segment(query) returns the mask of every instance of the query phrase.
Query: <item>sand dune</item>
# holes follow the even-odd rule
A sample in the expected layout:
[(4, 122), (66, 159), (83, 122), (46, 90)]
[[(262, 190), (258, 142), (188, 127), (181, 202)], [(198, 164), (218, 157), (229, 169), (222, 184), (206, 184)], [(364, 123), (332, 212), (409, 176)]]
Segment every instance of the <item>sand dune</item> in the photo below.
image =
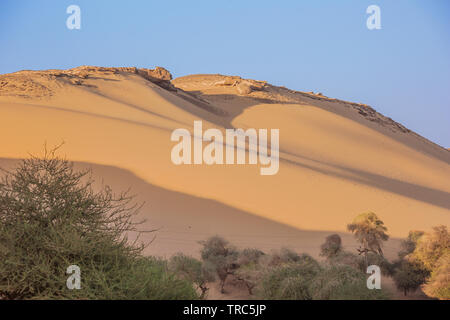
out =
[[(0, 157), (14, 159), (26, 157), (28, 152), (39, 153), (45, 140), (50, 146), (65, 141), (63, 152), (71, 160), (90, 163), (94, 166), (94, 173), (116, 188), (130, 188), (149, 204), (142, 213), (149, 218), (149, 224), (162, 229), (149, 252), (165, 255), (181, 250), (193, 253), (198, 249), (197, 241), (211, 234), (223, 234), (243, 246), (258, 246), (267, 249), (283, 245), (316, 254), (323, 239), (329, 232), (336, 231), (344, 234), (344, 244), (355, 245), (345, 232), (345, 226), (357, 214), (366, 211), (374, 211), (384, 220), (393, 238), (404, 237), (411, 229), (428, 229), (437, 224), (450, 225), (450, 152), (418, 135), (365, 105), (332, 99), (319, 94), (299, 92), (270, 85), (264, 82), (217, 75), (198, 75), (179, 78), (172, 81), (165, 73), (129, 68), (122, 69), (82, 67), (66, 71), (26, 71), (0, 76), (0, 135), (2, 139)], [(175, 143), (170, 141), (171, 132), (178, 127), (192, 130), (194, 120), (202, 120), (204, 128), (280, 128), (280, 168), (277, 175), (261, 177), (258, 165), (174, 165), (170, 159), (171, 150)], [(398, 242), (389, 245), (394, 252)]]

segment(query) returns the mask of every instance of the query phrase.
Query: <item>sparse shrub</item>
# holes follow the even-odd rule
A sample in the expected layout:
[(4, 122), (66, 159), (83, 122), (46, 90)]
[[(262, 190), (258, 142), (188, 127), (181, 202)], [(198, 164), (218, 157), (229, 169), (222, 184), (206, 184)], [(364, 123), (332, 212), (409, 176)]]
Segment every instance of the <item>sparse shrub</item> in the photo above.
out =
[(213, 269), (216, 273), (220, 280), (220, 284), (221, 292), (224, 293), (224, 288), (225, 282), (228, 276), (233, 274), (234, 270), (238, 267), (237, 265), (238, 251), (234, 246), (230, 245), (228, 241), (218, 236), (214, 236), (202, 242), (203, 247), (201, 250), (201, 255), (202, 259), (207, 267)]
[[(143, 246), (130, 244), (125, 236), (125, 231), (136, 231), (136, 226), (132, 219), (140, 207), (133, 204), (133, 198), (126, 194), (114, 195), (111, 189), (107, 187), (97, 193), (92, 190), (92, 182), (87, 172), (75, 172), (70, 163), (55, 156), (53, 152), (46, 152), (42, 158), (32, 157), (23, 161), (15, 171), (5, 173), (0, 183), (0, 299), (194, 299), (198, 297), (190, 282), (178, 279), (168, 271), (163, 261), (141, 257)], [(78, 265), (81, 270), (81, 290), (69, 290), (66, 286), (67, 275), (66, 270), (69, 265)]]
[(169, 270), (175, 274), (179, 277), (186, 279), (195, 284), (197, 288), (201, 291), (201, 298), (205, 297), (208, 290), (207, 283), (215, 280), (214, 270), (212, 270), (206, 266), (202, 265), (202, 262), (194, 258), (185, 255), (181, 253), (179, 253), (171, 257), (168, 264)]
[(334, 257), (339, 254), (342, 250), (342, 242), (341, 237), (337, 234), (333, 234), (328, 236), (327, 236), (325, 241), (326, 242), (321, 245), (321, 251), (320, 255), (325, 257), (328, 259)]

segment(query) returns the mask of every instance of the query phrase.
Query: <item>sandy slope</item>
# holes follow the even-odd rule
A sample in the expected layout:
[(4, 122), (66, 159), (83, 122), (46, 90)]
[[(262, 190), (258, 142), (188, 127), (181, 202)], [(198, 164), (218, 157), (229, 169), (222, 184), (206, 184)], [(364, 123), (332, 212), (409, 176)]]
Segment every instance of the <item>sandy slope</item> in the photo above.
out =
[[(0, 158), (23, 158), (28, 152), (39, 153), (45, 140), (50, 145), (65, 141), (64, 152), (70, 160), (92, 163), (97, 174), (114, 187), (124, 189), (130, 186), (148, 204), (143, 213), (149, 218), (150, 225), (162, 228), (149, 252), (168, 255), (180, 250), (195, 253), (198, 248), (197, 241), (211, 234), (223, 234), (241, 246), (258, 246), (267, 249), (283, 245), (316, 254), (323, 239), (330, 231), (345, 232), (345, 226), (357, 214), (368, 210), (376, 212), (385, 222), (392, 237), (404, 237), (410, 229), (426, 229), (439, 224), (450, 225), (450, 152), (428, 141), (364, 105), (330, 99), (320, 95), (292, 91), (263, 83), (216, 75), (202, 75), (179, 78), (172, 82), (178, 89), (169, 86), (170, 82), (165, 81), (163, 87), (130, 70), (82, 68), (70, 71), (24, 72), (0, 76), (0, 132), (1, 140)], [(170, 152), (175, 143), (170, 141), (170, 133), (177, 128), (192, 128), (194, 120), (203, 120), (204, 128), (280, 128), (280, 170), (275, 176), (261, 176), (257, 165), (190, 165), (175, 166), (170, 159)], [(350, 247), (355, 243), (347, 236), (343, 239)], [(395, 241), (387, 246), (394, 251), (397, 245)]]

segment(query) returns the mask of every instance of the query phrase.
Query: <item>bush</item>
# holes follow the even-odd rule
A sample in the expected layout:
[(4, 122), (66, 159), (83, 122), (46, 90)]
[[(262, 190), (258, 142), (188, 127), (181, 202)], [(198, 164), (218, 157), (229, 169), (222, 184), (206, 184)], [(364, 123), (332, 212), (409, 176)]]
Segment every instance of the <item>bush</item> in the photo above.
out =
[(346, 251), (343, 250), (336, 255), (329, 258), (328, 261), (331, 265), (346, 265), (358, 269), (360, 268), (360, 256), (357, 255), (353, 253)]
[(328, 236), (327, 237), (325, 241), (326, 242), (321, 245), (321, 251), (320, 255), (325, 257), (328, 259), (334, 257), (342, 251), (342, 242), (341, 237), (337, 234), (333, 234)]
[(209, 268), (215, 271), (219, 278), (221, 283), (220, 284), (221, 292), (224, 293), (224, 288), (225, 282), (228, 276), (233, 274), (234, 270), (237, 268), (237, 264), (238, 252), (235, 247), (230, 245), (228, 241), (218, 236), (214, 236), (200, 243), (204, 246), (201, 250), (201, 256), (206, 268)]
[(434, 270), (437, 265), (437, 261), (443, 256), (450, 253), (450, 234), (449, 234), (446, 226), (437, 226), (439, 227), (434, 227), (432, 232), (424, 234), (418, 241), (416, 248), (412, 254), (412, 258), (416, 259), (422, 262), (426, 268), (430, 271)]
[(201, 261), (180, 253), (173, 256), (169, 261), (169, 270), (171, 271), (179, 277), (183, 279), (186, 279), (195, 284), (197, 288), (201, 291), (201, 298), (205, 297), (208, 290), (207, 283), (208, 282), (214, 281), (215, 277), (214, 275), (214, 271), (202, 265)]
[(413, 252), (415, 249), (420, 238), (424, 235), (424, 231), (410, 231), (407, 238), (401, 242), (401, 249), (399, 253), (398, 254), (399, 258), (402, 259)]
[(394, 274), (393, 278), (397, 288), (403, 292), (405, 296), (409, 293), (408, 292), (417, 290), (425, 281), (428, 276), (429, 276), (429, 272), (424, 268), (423, 264), (416, 260), (415, 262), (414, 260), (410, 261), (405, 259), (400, 262), (400, 263)]
[[(14, 172), (6, 172), (0, 183), (0, 299), (184, 299), (198, 297), (190, 283), (177, 279), (168, 272), (163, 262), (141, 256), (144, 245), (129, 244), (123, 233), (136, 230), (136, 225), (131, 220), (140, 208), (133, 203), (133, 198), (124, 193), (117, 196), (107, 187), (97, 193), (92, 190), (93, 182), (86, 172), (75, 172), (69, 162), (55, 157), (54, 152), (46, 152), (43, 158), (32, 157), (23, 161)], [(66, 285), (67, 277), (66, 270), (71, 265), (78, 265), (81, 270), (81, 290), (69, 290)]]
[(275, 250), (270, 253), (270, 254), (263, 257), (263, 263), (268, 266), (278, 266), (282, 264), (289, 263), (297, 262), (301, 259), (300, 255), (293, 251), (293, 250), (286, 248), (282, 248), (279, 250)]
[(260, 262), (261, 258), (266, 254), (258, 249), (246, 248), (239, 252), (238, 260), (237, 261), (238, 269), (234, 273), (236, 279), (242, 282), (246, 287), (250, 295), (253, 295), (253, 290), (261, 279), (262, 273), (264, 268)]
[(246, 248), (239, 252), (237, 263), (240, 266), (244, 266), (250, 264), (257, 264), (262, 256), (265, 256), (265, 253), (260, 250), (251, 248)]
[(425, 293), (431, 297), (442, 299), (450, 300), (450, 253), (446, 252), (436, 263), (436, 265), (423, 289)]
[(386, 276), (392, 276), (395, 272), (395, 265), (388, 261), (386, 258), (375, 253), (369, 252), (366, 257), (358, 256), (357, 261), (359, 270), (363, 272), (364, 273), (366, 273), (367, 268), (366, 263), (370, 266), (371, 265), (375, 265), (379, 267), (380, 267), (382, 274)]
[(315, 260), (305, 254), (300, 260), (294, 263), (287, 263), (270, 268), (266, 271), (262, 278), (261, 285), (258, 294), (262, 299), (289, 300), (308, 300), (312, 298), (309, 289), (310, 282), (321, 270), (320, 266)]
[(371, 290), (367, 288), (366, 275), (358, 270), (352, 267), (344, 265), (329, 265), (324, 268), (312, 281), (310, 285), (310, 292), (313, 299), (324, 300), (362, 300), (387, 299), (388, 295), (383, 290)]

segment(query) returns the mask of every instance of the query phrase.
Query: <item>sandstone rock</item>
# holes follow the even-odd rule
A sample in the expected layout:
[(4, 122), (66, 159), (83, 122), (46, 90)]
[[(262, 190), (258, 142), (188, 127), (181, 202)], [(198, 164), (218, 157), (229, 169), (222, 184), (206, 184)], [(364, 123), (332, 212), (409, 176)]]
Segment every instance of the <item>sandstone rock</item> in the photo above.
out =
[(250, 84), (248, 83), (242, 82), (237, 85), (237, 90), (239, 94), (244, 94), (242, 95), (249, 94), (252, 92), (252, 88)]

